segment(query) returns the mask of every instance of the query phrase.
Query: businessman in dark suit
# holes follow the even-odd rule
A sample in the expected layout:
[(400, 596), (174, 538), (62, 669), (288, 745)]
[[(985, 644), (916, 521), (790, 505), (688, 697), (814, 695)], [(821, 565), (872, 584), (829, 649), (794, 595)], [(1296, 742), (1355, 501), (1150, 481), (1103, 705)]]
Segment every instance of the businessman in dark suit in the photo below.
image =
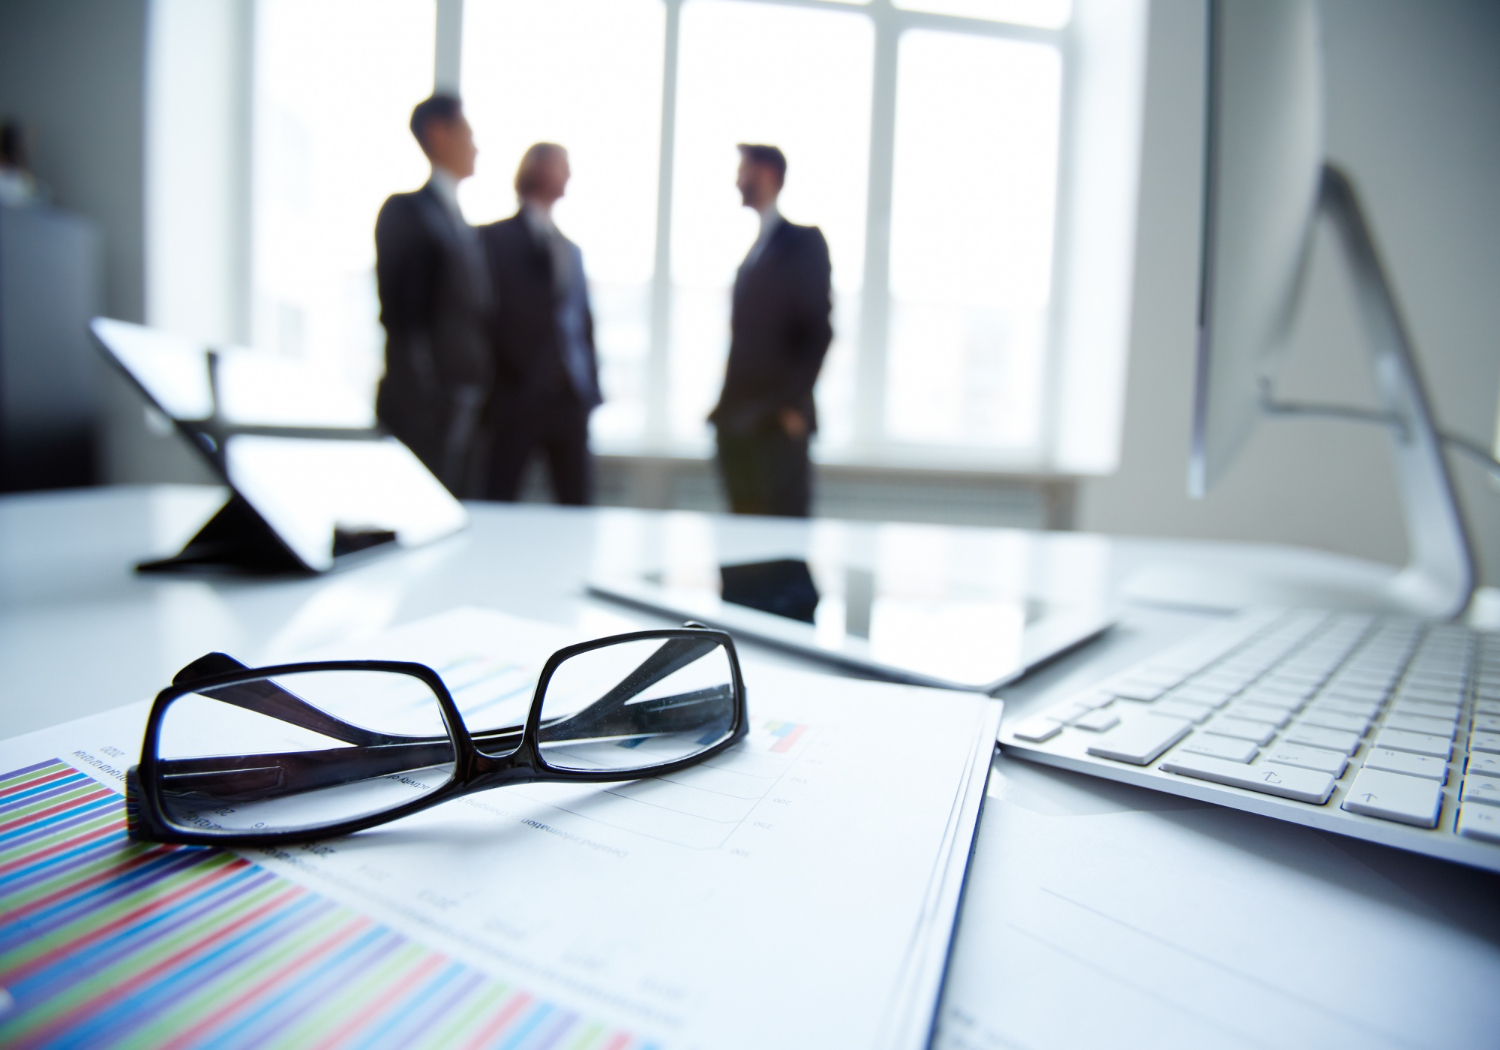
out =
[(721, 398), (708, 419), (716, 426), (718, 460), (733, 512), (807, 517), (812, 499), (808, 443), (817, 426), (813, 389), (831, 340), (831, 268), (827, 243), (818, 227), (794, 225), (780, 216), (776, 203), (785, 179), (786, 159), (775, 146), (742, 145), (737, 184), (744, 205), (760, 213), (760, 234), (738, 271), (733, 289), (730, 348)]
[(456, 496), (481, 496), (480, 462), (476, 439), (493, 380), (493, 354), (489, 344), (491, 288), (477, 231), (463, 220), (456, 197), (457, 183), (473, 174), (477, 150), (458, 98), (437, 94), (415, 106), (409, 127), (433, 166), (430, 180), (418, 191), (392, 195), (381, 208), (375, 228), (377, 283), (386, 338), (386, 370), (377, 392), (376, 413), (385, 428), (405, 443)]
[(565, 193), (570, 171), (566, 149), (553, 143), (539, 143), (526, 150), (514, 181), (520, 205), (516, 215), (480, 228), (497, 304), (492, 320), (497, 380), (488, 413), (487, 498), (514, 501), (530, 456), (540, 451), (548, 462), (555, 500), (563, 504), (584, 505), (592, 500), (592, 460), (588, 445), (589, 415), (601, 402), (591, 313), (581, 251), (554, 225), (551, 208)]

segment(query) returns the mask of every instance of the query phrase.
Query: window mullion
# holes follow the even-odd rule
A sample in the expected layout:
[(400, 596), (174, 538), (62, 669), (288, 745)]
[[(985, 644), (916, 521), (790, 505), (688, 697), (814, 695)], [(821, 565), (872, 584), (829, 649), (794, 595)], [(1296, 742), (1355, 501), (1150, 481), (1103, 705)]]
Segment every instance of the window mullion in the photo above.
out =
[(434, 71), (434, 92), (458, 94), (460, 90), (464, 9), (465, 0), (436, 0), (436, 17)]
[(873, 0), (871, 11), (876, 33), (872, 101), (865, 260), (855, 378), (856, 387), (854, 444), (861, 459), (872, 454), (884, 443), (885, 396), (889, 314), (889, 278), (890, 224), (894, 159), (897, 48), (900, 29), (888, 0)]
[(671, 245), (675, 131), (681, 8), (683, 0), (664, 0), (666, 7), (664, 62), (662, 89), (656, 237), (651, 297), (650, 336), (646, 391), (646, 441), (652, 447), (664, 447), (670, 440), (669, 400), (670, 396), (670, 369), (669, 348), (671, 297)]
[(1075, 115), (1079, 71), (1072, 44), (1075, 31), (1071, 26), (1058, 46), (1062, 57), (1061, 95), (1058, 118), (1058, 157), (1056, 175), (1051, 270), (1041, 393), (1042, 405), (1036, 454), (1038, 467), (1048, 471), (1055, 470), (1061, 418), (1065, 350), (1068, 343), (1068, 282), (1074, 213), (1072, 193)]

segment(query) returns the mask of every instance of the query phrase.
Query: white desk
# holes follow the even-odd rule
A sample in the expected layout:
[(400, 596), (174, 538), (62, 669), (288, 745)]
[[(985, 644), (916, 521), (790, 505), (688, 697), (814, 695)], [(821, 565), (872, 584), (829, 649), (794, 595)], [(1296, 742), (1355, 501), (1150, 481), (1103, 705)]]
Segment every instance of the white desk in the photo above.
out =
[[(1500, 1045), (1500, 879), (1392, 850), (1184, 800), (997, 758), (945, 995), (939, 1045), (954, 1047), (1114, 1045)], [(654, 564), (665, 544), (708, 543), (726, 561), (801, 553), (826, 524), (610, 510), (477, 506), (470, 531), (429, 549), (383, 557), (321, 579), (261, 581), (136, 576), (133, 561), (173, 551), (223, 498), (217, 491), (159, 487), (0, 498), (0, 739), (151, 696), (186, 662), (214, 648), (260, 662), (315, 644), (357, 637), (460, 604), (476, 604), (603, 633), (652, 620), (584, 596), (581, 580), (595, 567)], [(1113, 589), (1144, 563), (1185, 559), (1225, 566), (1292, 565), (1349, 577), (1378, 570), (1351, 560), (1269, 547), (902, 526), (897, 531), (911, 556), (981, 560), (993, 571), (1029, 573), (1038, 589), (1055, 595), (1099, 578)], [(1060, 692), (1142, 657), (1210, 621), (1204, 614), (1132, 607), (1110, 635), (1007, 692), (1008, 717), (1020, 716)], [(877, 543), (880, 525), (837, 525), (847, 543)]]

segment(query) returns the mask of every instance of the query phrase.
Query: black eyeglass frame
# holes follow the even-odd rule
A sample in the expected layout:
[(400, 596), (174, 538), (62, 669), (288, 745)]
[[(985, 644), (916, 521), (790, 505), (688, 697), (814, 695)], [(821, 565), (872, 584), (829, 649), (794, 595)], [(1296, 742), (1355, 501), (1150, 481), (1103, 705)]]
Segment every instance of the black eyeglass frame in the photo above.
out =
[[(632, 632), (578, 643), (555, 651), (541, 670), (517, 745), (505, 755), (491, 755), (479, 750), (446, 684), (433, 668), (414, 662), (374, 660), (315, 661), (254, 668), (179, 681), (157, 693), (146, 725), (140, 761), (127, 771), (127, 816), (131, 838), (186, 845), (251, 846), (294, 844), (342, 836), (387, 823), (465, 795), (493, 788), (537, 782), (603, 783), (643, 779), (684, 770), (726, 750), (748, 735), (748, 715), (743, 677), (732, 637), (725, 631), (693, 626)], [(454, 770), (446, 783), (411, 801), (374, 814), (302, 828), (257, 832), (210, 830), (178, 824), (168, 818), (160, 797), (162, 781), (157, 750), (163, 719), (171, 704), (182, 696), (287, 675), (322, 671), (360, 671), (402, 674), (422, 680), (437, 698), (454, 752)], [(553, 767), (545, 761), (540, 746), (542, 699), (557, 668), (567, 660), (584, 653), (622, 643), (674, 639), (713, 639), (724, 647), (730, 665), (733, 709), (732, 724), (725, 738), (688, 757), (654, 765), (618, 770), (581, 770)], [(496, 740), (515, 734), (515, 726), (481, 735)]]

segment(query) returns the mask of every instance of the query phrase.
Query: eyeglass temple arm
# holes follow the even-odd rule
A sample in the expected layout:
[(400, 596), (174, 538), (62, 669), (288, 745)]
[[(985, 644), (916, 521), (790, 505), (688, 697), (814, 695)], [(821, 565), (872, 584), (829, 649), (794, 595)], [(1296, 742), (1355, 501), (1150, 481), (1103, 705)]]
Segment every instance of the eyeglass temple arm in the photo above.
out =
[[(346, 743), (367, 746), (376, 746), (403, 742), (413, 739), (376, 733), (334, 717), (267, 679), (202, 690), (202, 694), (225, 703), (268, 716)], [(214, 652), (206, 655), (184, 667), (173, 678), (173, 685), (189, 685), (196, 679), (248, 669), (245, 665), (224, 653)]]
[[(320, 751), (162, 760), (161, 773), (166, 789), (208, 792), (221, 800), (260, 800), (422, 768), (449, 760), (452, 748), (446, 738), (389, 737), (336, 719), (268, 680), (204, 690), (202, 694), (357, 746)], [(696, 706), (733, 698), (730, 685), (718, 686), (625, 706), (628, 700), (712, 650), (719, 643), (711, 639), (670, 639), (604, 696), (568, 718), (543, 722), (541, 738), (616, 736), (669, 732), (704, 724)], [(186, 666), (174, 678), (174, 684), (190, 684), (193, 679), (245, 669), (243, 664), (224, 653), (211, 653)], [(472, 735), (480, 746), (518, 742), (523, 727), (513, 726)]]
[[(452, 762), (454, 751), (447, 737), (369, 747), (335, 748), (325, 750), (163, 760), (159, 764), (162, 788), (173, 795), (199, 794), (219, 802), (262, 801), (312, 790), (403, 773)], [(508, 734), (519, 739), (519, 728)]]
[[(204, 695), (252, 711), (257, 712), (346, 743), (369, 746), (398, 743), (412, 739), (376, 733), (330, 715), (268, 679), (203, 690)], [(584, 726), (617, 708), (652, 685), (711, 651), (718, 643), (715, 639), (674, 638), (667, 641), (606, 695), (572, 716), (569, 722), (575, 727)], [(195, 679), (247, 669), (246, 665), (221, 652), (212, 652), (180, 669), (172, 680), (175, 685), (189, 684)]]
[[(446, 737), (309, 751), (161, 760), (159, 767), (163, 788), (171, 794), (198, 794), (218, 802), (262, 801), (326, 787), (413, 771), (452, 761), (452, 744)], [(706, 702), (721, 703), (733, 697), (731, 686), (723, 685), (657, 699), (615, 710), (613, 717), (597, 717), (584, 726), (569, 718), (543, 724), (542, 739), (594, 736), (631, 736), (693, 729), (706, 725), (698, 706)], [(483, 749), (519, 743), (524, 727), (514, 726), (473, 735), (473, 741)]]
[(560, 739), (570, 736), (582, 738), (671, 731), (702, 723), (701, 716), (694, 717), (695, 706), (703, 702), (732, 699), (732, 689), (728, 685), (627, 705), (628, 701), (660, 681), (715, 649), (721, 643), (715, 638), (680, 637), (669, 639), (602, 697), (570, 716), (547, 724), (541, 731), (541, 740)]
[[(445, 737), (314, 751), (161, 760), (159, 768), (164, 789), (173, 794), (197, 793), (221, 802), (265, 800), (420, 769), (452, 761), (452, 745)], [(723, 702), (732, 698), (732, 688), (728, 684), (651, 700), (615, 710), (613, 717), (593, 717), (588, 724), (579, 725), (576, 717), (543, 723), (541, 730), (542, 739), (594, 736), (631, 736), (691, 729), (706, 725), (697, 705)], [(472, 740), (484, 750), (518, 743), (524, 730), (520, 725), (474, 734)]]

